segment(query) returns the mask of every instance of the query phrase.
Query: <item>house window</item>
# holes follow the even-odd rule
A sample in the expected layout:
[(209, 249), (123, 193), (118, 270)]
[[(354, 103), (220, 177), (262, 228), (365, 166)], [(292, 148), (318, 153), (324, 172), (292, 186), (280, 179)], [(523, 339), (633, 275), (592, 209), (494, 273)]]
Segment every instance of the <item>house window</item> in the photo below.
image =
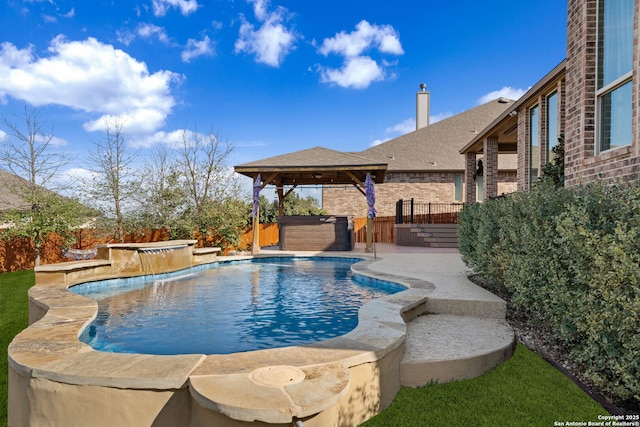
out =
[(547, 131), (546, 135), (547, 143), (547, 157), (546, 155), (547, 162), (551, 162), (553, 160), (552, 155), (552, 150), (558, 143), (558, 120), (559, 100), (557, 91), (547, 97)]
[(477, 188), (476, 200), (481, 203), (484, 199), (484, 187), (483, 176), (477, 176), (476, 180)]
[(456, 173), (454, 180), (454, 201), (458, 202), (462, 201), (463, 197), (463, 175), (457, 174)]
[(530, 184), (536, 181), (538, 177), (540, 161), (540, 135), (539, 128), (539, 106), (537, 105), (529, 109), (529, 135), (530, 157), (529, 161), (530, 171), (530, 177), (529, 182)]
[(597, 118), (598, 122), (597, 145), (597, 153), (631, 144), (632, 138), (632, 71), (633, 49), (634, 11), (634, 0), (600, 0), (598, 9), (597, 70)]

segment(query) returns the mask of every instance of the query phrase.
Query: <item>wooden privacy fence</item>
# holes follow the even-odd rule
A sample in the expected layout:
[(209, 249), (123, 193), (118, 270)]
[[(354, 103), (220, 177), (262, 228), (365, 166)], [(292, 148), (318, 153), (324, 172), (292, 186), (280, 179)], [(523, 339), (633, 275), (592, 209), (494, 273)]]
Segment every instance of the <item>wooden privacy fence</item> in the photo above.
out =
[[(26, 238), (16, 238), (12, 240), (0, 240), (0, 272), (8, 272), (33, 269), (35, 264), (34, 255), (34, 246), (31, 240)], [(40, 252), (41, 264), (50, 264), (70, 261), (63, 253), (65, 249), (62, 238), (54, 234), (49, 234)], [(94, 248), (98, 245), (114, 241), (113, 236), (107, 236), (92, 229), (80, 229), (75, 234), (76, 243), (71, 248), (78, 249), (89, 249)], [(125, 235), (125, 243), (143, 243), (167, 240), (168, 236), (166, 230), (156, 229), (149, 229)]]
[[(33, 244), (27, 239), (15, 239), (11, 241), (0, 241), (0, 272), (7, 272), (30, 269), (34, 269)], [(373, 222), (373, 238), (376, 243), (394, 243), (394, 230), (395, 216), (376, 217)], [(41, 264), (58, 263), (71, 260), (64, 256), (63, 252), (66, 248), (62, 246), (61, 239), (51, 238), (41, 250)], [(114, 238), (101, 236), (93, 230), (89, 229), (78, 230), (73, 248), (78, 249), (87, 249), (94, 248), (98, 245), (110, 242)], [(167, 230), (144, 230), (126, 236), (125, 241), (129, 243), (142, 243), (168, 240)], [(278, 224), (260, 224), (260, 247), (277, 245), (279, 241), (279, 233)], [(366, 243), (366, 228), (367, 218), (354, 218), (354, 231), (355, 243)], [(252, 230), (250, 227), (241, 237), (238, 249), (249, 249), (252, 242)]]

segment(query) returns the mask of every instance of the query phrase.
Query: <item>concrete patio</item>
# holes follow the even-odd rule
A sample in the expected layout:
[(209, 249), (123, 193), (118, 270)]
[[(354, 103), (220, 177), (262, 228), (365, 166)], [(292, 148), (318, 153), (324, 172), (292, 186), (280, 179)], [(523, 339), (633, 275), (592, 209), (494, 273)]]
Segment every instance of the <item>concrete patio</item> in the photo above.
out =
[[(516, 341), (514, 331), (506, 321), (506, 303), (500, 298), (471, 282), (468, 278), (469, 270), (465, 265), (457, 248), (436, 248), (375, 244), (375, 253), (365, 253), (365, 244), (357, 243), (353, 252), (367, 256), (374, 256), (375, 262), (366, 266), (364, 273), (368, 270), (377, 277), (385, 277), (391, 280), (410, 277), (433, 285), (433, 291), (427, 296), (426, 313), (408, 321), (404, 352), (401, 364), (401, 385), (407, 387), (417, 387), (433, 382), (443, 383), (461, 379), (477, 377), (512, 356)], [(279, 252), (272, 249), (264, 249), (266, 253)]]

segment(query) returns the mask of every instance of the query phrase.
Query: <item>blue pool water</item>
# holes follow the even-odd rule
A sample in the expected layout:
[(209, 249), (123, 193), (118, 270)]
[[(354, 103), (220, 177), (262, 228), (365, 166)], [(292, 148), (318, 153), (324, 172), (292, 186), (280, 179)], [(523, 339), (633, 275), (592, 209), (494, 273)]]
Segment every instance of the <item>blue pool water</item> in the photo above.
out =
[(346, 334), (357, 326), (357, 310), (366, 302), (374, 298), (404, 290), (403, 286), (353, 275), (350, 267), (357, 259), (329, 258), (270, 258), (248, 262), (234, 262), (215, 265), (205, 269), (194, 269), (154, 278), (121, 279), (88, 283), (72, 287), (70, 291), (99, 301), (99, 311), (96, 318), (83, 332), (80, 339), (99, 351), (151, 354), (224, 354), (313, 343)]

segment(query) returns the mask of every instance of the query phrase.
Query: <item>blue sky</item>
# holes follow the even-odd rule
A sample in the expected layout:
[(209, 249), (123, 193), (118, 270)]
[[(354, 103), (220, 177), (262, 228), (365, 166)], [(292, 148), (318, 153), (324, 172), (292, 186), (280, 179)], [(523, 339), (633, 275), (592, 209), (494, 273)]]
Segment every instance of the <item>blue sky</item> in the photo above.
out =
[(465, 111), (500, 95), (516, 99), (564, 58), (566, 50), (566, 1), (552, 0), (529, 2), (490, 0), (372, 2), (368, 1), (216, 0), (143, 0), (125, 1), (9, 0), (0, 4), (0, 116), (21, 115), (25, 103), (41, 108), (61, 148), (71, 153), (74, 162), (66, 169), (81, 169), (92, 141), (102, 137), (105, 117), (120, 118), (129, 144), (141, 149), (143, 159), (156, 144), (170, 143), (185, 127), (207, 132), (213, 128), (236, 147), (230, 163), (239, 164), (315, 146), (356, 152), (415, 129), (415, 93), (423, 82), (431, 93), (432, 121)]

